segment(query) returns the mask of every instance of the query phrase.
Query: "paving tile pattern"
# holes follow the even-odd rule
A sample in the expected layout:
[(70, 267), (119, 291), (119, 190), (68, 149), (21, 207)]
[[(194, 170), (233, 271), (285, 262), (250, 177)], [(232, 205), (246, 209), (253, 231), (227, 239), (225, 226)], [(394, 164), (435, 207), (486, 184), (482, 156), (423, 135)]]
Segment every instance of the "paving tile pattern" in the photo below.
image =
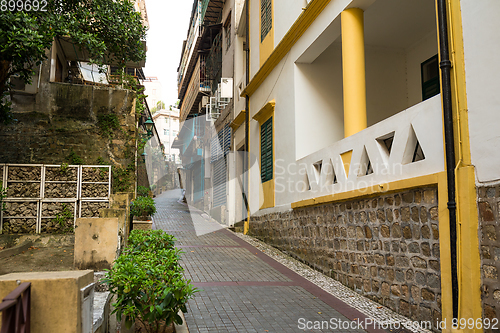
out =
[(359, 293), (415, 321), (441, 321), (440, 243), (439, 239), (437, 186), (411, 189), (367, 198), (332, 203), (251, 217), (249, 234), (308, 264), (326, 275), (330, 276)]
[(176, 230), (172, 231), (168, 231), (168, 229), (164, 229), (177, 238), (176, 246), (236, 246), (239, 244), (227, 237), (218, 233), (207, 234), (199, 236), (198, 237), (194, 231), (182, 231)]
[[(282, 268), (278, 269), (256, 249), (239, 240), (224, 230), (203, 234), (212, 227), (204, 227), (209, 221), (195, 210), (189, 210), (187, 206), (177, 201), (180, 195), (179, 191), (170, 191), (156, 198), (158, 212), (154, 217), (154, 228), (165, 230), (177, 238), (176, 246), (181, 247), (184, 252), (181, 263), (185, 269), (185, 275), (201, 290), (187, 303), (188, 313), (184, 315), (190, 333), (203, 332), (304, 332), (299, 327), (299, 317), (310, 321), (319, 320), (327, 321), (332, 318), (345, 321), (350, 320), (338, 312), (343, 310), (334, 308), (309, 291)], [(341, 332), (365, 332), (361, 330), (341, 330)], [(321, 333), (324, 330), (314, 330)], [(329, 329), (324, 332), (333, 332)]]
[[(299, 328), (299, 317), (311, 321), (329, 321), (331, 317), (343, 318), (338, 312), (300, 287), (293, 286), (275, 287), (247, 286), (239, 287), (205, 287), (194, 300), (188, 303), (188, 313), (194, 314), (186, 317), (190, 332), (267, 332), (305, 332)], [(363, 332), (363, 331), (346, 329), (341, 332)]]
[[(219, 281), (291, 281), (287, 277), (273, 269), (267, 264), (263, 262), (246, 249), (235, 247), (226, 248), (208, 247), (203, 248), (187, 248), (183, 249), (186, 253), (182, 256), (183, 260), (183, 265), (186, 271), (186, 277), (194, 281), (200, 282)], [(210, 261), (210, 265), (207, 265), (207, 261)]]

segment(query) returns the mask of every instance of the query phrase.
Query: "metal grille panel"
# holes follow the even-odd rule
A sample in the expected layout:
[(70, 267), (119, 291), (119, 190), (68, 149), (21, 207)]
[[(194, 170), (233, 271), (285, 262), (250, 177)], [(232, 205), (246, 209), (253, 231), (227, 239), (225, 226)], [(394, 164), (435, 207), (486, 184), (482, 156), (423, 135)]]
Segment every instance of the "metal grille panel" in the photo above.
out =
[(268, 34), (272, 27), (272, 0), (261, 0), (261, 42), (263, 41)]

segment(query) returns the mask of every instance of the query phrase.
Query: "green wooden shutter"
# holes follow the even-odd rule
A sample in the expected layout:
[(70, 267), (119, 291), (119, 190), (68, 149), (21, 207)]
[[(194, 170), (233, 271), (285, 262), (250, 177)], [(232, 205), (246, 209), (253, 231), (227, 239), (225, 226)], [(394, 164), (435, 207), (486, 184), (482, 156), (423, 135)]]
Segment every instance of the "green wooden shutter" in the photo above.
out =
[(272, 0), (261, 0), (261, 42), (263, 41), (271, 29), (272, 27)]
[(439, 68), (438, 59), (437, 54), (421, 64), (422, 93), (422, 100), (428, 99), (440, 93)]
[(262, 183), (266, 182), (273, 179), (273, 134), (272, 117), (261, 126), (261, 179)]

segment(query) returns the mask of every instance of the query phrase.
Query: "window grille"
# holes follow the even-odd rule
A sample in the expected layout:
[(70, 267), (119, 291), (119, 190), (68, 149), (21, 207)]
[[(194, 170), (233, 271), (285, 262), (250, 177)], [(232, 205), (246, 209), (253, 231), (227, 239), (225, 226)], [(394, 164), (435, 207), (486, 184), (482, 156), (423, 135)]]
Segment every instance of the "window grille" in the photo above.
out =
[(261, 42), (263, 41), (270, 31), (272, 27), (272, 0), (261, 0)]
[(262, 183), (269, 181), (273, 178), (273, 138), (272, 117), (261, 126), (261, 179)]

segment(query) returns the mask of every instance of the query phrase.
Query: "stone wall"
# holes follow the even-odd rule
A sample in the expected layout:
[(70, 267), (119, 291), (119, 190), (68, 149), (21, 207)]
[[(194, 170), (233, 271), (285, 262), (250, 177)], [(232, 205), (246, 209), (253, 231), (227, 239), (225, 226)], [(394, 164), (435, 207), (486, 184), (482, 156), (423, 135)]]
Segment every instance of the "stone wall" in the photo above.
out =
[(428, 187), (369, 198), (298, 209), (292, 211), (252, 217), (250, 221), (250, 234), (288, 253), (318, 270), (333, 277), (354, 290), (414, 320), (441, 320), (441, 290), (437, 187)]
[[(0, 163), (25, 164), (74, 164), (79, 158), (81, 164), (92, 165), (102, 163), (125, 169), (130, 165), (135, 165), (135, 152), (137, 133), (135, 107), (135, 95), (133, 91), (112, 88), (50, 82), (42, 82), (39, 93), (30, 98), (16, 94), (13, 99), (13, 117), (17, 120), (7, 126), (0, 124)], [(136, 176), (132, 175), (131, 184), (135, 181)]]
[[(81, 207), (81, 217), (99, 217), (99, 210), (103, 208), (109, 208), (109, 166), (54, 166), (26, 165), (20, 166), (0, 165), (1, 179), (3, 179), (3, 170), (7, 169), (5, 181), (3, 185), (7, 187), (7, 196), (4, 200), (5, 210), (0, 216), (0, 233), (14, 234), (33, 233), (39, 232), (44, 233), (69, 233), (73, 232), (75, 216), (79, 217)], [(81, 183), (81, 200), (77, 195), (78, 184)], [(80, 167), (82, 176), (80, 182), (78, 176)], [(43, 197), (41, 194), (43, 188)]]
[(483, 187), (478, 187), (479, 232), (479, 240), (481, 256), (482, 295), (483, 311), (483, 318), (490, 318), (488, 319), (500, 318), (500, 282), (499, 278), (500, 264), (500, 185), (495, 186)]

